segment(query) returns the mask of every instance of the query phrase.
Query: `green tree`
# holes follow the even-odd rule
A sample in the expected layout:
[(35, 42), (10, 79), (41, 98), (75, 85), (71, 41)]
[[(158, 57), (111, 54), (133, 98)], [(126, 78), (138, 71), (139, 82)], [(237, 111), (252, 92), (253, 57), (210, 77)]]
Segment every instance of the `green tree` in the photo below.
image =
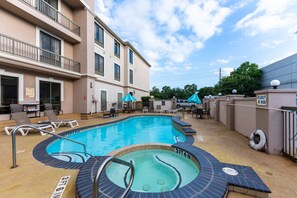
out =
[(155, 97), (156, 99), (160, 99), (161, 94), (159, 88), (158, 88), (156, 86), (152, 87), (152, 90), (150, 91), (150, 95)]
[(191, 84), (193, 85), (187, 85), (185, 86), (183, 91), (184, 93), (184, 99), (187, 99), (188, 98), (196, 92), (197, 92), (197, 85), (195, 84)]
[(161, 97), (159, 98), (164, 99), (171, 99), (173, 96), (173, 92), (170, 86), (164, 86), (163, 88), (162, 86)]
[(203, 99), (205, 95), (206, 96), (213, 95), (217, 95), (217, 94), (214, 87), (202, 87), (204, 88), (200, 88), (198, 95), (200, 99)]
[(215, 87), (215, 89), (225, 95), (227, 94), (231, 94), (232, 90), (236, 89), (238, 94), (243, 94), (246, 96), (255, 96), (254, 91), (261, 89), (261, 84), (260, 82), (262, 74), (261, 70), (259, 69), (257, 64), (248, 62), (243, 62), (235, 71), (231, 72), (230, 76), (222, 78), (219, 82)]

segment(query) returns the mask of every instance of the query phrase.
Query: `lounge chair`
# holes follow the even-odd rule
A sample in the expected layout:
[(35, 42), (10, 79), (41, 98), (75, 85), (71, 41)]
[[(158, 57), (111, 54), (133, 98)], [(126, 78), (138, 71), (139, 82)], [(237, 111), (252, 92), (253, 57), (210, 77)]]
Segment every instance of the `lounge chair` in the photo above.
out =
[[(22, 112), (23, 112), (23, 105), (21, 104), (10, 104), (10, 109), (11, 113)], [(10, 114), (10, 120), (12, 118), (12, 114)]]
[(148, 113), (149, 111), (148, 112), (148, 107), (144, 106), (146, 107), (143, 107), (143, 113)]
[(156, 108), (155, 113), (161, 113), (162, 111), (161, 105), (157, 105)]
[(50, 103), (45, 103), (44, 106), (44, 110), (53, 110), (56, 115), (58, 115), (63, 114), (63, 110), (55, 109), (54, 109), (52, 104)]
[[(4, 128), (5, 131), (7, 135), (11, 135), (13, 131), (17, 126), (24, 125), (29, 125), (35, 127), (39, 129), (45, 130), (49, 129), (52, 130), (48, 132), (55, 132), (55, 129), (49, 124), (32, 124), (26, 112), (18, 112), (14, 113), (11, 113), (13, 121), (14, 119), (16, 123), (16, 126), (8, 126)], [(30, 130), (35, 130), (35, 129), (28, 127), (23, 127), (25, 128), (21, 128), (17, 131), (19, 132), (23, 135), (21, 136), (26, 136)], [(40, 130), (41, 135), (45, 135), (47, 134), (41, 131)]]
[(45, 115), (49, 118), (49, 120), (54, 127), (57, 128), (61, 126), (61, 125), (65, 125), (64, 126), (69, 124), (72, 128), (80, 125), (78, 124), (77, 120), (62, 120), (58, 119), (56, 115), (53, 110), (46, 110), (44, 111)]
[(170, 109), (169, 112), (170, 113), (176, 114), (180, 109), (180, 108), (176, 109)]

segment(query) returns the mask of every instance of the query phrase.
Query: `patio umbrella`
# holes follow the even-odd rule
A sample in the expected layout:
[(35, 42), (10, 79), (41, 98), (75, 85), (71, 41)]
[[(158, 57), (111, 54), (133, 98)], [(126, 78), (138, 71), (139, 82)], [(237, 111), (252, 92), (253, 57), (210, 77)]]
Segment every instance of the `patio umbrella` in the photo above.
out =
[(187, 99), (187, 101), (191, 103), (202, 104), (202, 103), (198, 96), (198, 92), (195, 92), (192, 96)]
[(135, 102), (136, 100), (135, 96), (134, 98), (130, 93), (126, 94), (121, 100), (123, 102), (131, 102), (129, 101)]

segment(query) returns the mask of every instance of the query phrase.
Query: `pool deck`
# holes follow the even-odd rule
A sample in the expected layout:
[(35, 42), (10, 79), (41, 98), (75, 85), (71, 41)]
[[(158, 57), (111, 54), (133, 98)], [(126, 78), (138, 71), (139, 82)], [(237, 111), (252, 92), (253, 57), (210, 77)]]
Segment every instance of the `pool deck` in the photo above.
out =
[[(272, 192), (270, 197), (297, 197), (296, 182), (297, 184), (297, 163), (281, 156), (268, 155), (251, 149), (248, 145), (248, 139), (235, 131), (229, 130), (221, 123), (217, 122), (212, 119), (200, 119), (192, 118), (189, 113), (184, 121), (192, 124), (192, 128), (199, 132), (194, 136), (195, 140), (194, 145), (210, 153), (223, 163), (227, 163), (243, 165), (252, 167), (266, 184)], [(50, 136), (41, 136), (40, 133), (30, 133), (26, 136), (17, 135), (17, 163), (19, 167), (14, 169), (10, 169), (12, 164), (11, 141), (11, 136), (7, 136), (1, 127), (0, 138), (0, 197), (25, 197), (50, 197), (62, 176), (72, 175), (63, 196), (69, 198), (75, 197), (76, 190), (75, 186), (78, 170), (68, 170), (46, 166), (33, 158), (32, 153), (33, 149), (36, 144)], [(147, 115), (140, 113), (134, 113), (132, 114), (121, 114), (116, 118), (96, 118), (89, 120), (79, 120), (80, 127), (108, 122), (132, 115)], [(227, 196), (231, 198), (240, 197), (251, 197), (233, 192), (232, 192)], [(79, 119), (79, 115), (63, 115), (64, 119), (68, 117)], [(57, 133), (61, 133), (72, 128), (64, 127), (59, 129)]]

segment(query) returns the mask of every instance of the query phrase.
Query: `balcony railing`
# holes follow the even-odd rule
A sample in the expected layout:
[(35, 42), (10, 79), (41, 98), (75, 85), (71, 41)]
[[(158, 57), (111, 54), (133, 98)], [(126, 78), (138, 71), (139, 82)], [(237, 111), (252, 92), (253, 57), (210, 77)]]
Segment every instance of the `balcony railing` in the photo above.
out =
[(2, 34), (0, 34), (0, 51), (1, 51), (17, 56), (29, 59), (38, 62), (49, 64), (49, 65), (80, 73), (80, 63), (67, 58), (49, 51), (40, 48), (21, 41), (15, 39)]
[(71, 31), (77, 35), (80, 36), (80, 27), (77, 25), (72, 21), (62, 14), (48, 3), (42, 0), (18, 0), (28, 5), (42, 13), (50, 18), (60, 24), (64, 27)]

